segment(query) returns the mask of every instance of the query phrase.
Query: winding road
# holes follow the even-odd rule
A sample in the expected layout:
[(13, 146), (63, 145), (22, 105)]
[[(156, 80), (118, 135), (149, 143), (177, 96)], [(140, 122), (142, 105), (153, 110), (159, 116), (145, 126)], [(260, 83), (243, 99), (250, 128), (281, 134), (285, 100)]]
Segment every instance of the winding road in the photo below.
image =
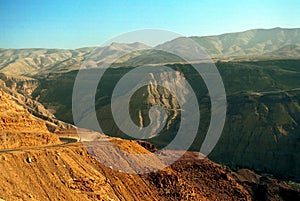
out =
[(41, 146), (29, 147), (25, 147), (13, 149), (6, 149), (0, 150), (0, 153), (7, 153), (21, 151), (35, 150), (43, 148), (49, 148), (62, 147), (68, 144), (80, 142), (80, 138), (78, 137), (59, 137), (59, 139), (64, 143), (60, 144), (54, 144)]

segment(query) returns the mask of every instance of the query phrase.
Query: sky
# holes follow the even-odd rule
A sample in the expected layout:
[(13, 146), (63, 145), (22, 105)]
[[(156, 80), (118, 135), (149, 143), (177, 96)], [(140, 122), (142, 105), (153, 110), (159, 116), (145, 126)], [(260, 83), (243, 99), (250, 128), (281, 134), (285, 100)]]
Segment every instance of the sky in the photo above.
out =
[(289, 28), (300, 28), (300, 0), (202, 0), (186, 1), (172, 0), (149, 0), (145, 1), (141, 0), (121, 0), (117, 1), (87, 0), (52, 0), (48, 1), (44, 0), (0, 0), (0, 48), (60, 48), (71, 49), (90, 46), (98, 46), (114, 37), (127, 32), (143, 29), (157, 29), (166, 30), (178, 33), (185, 36), (199, 36), (214, 35), (231, 32), (235, 32), (258, 28), (272, 28), (276, 27)]

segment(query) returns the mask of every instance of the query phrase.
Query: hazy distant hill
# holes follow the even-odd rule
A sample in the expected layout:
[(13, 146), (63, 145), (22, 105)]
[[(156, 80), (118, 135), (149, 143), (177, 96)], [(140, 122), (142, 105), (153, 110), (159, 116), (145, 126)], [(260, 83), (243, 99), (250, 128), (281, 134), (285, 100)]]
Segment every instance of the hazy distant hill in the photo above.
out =
[[(198, 60), (192, 60), (198, 57), (205, 60), (208, 57), (200, 51), (196, 51), (197, 56), (194, 55), (196, 50), (191, 51), (190, 39), (192, 39), (198, 43), (208, 54), (212, 58), (216, 60), (226, 59), (227, 60), (256, 60), (279, 59), (291, 59), (300, 58), (300, 29), (289, 29), (275, 28), (273, 29), (258, 29), (235, 33), (231, 33), (214, 36), (193, 37), (187, 38), (180, 37), (162, 44), (155, 47), (155, 50), (148, 50), (141, 52), (138, 54), (135, 52), (130, 55), (128, 59), (121, 59), (123, 63), (117, 63), (116, 66), (137, 66), (145, 64), (160, 64), (181, 62), (184, 60), (177, 56), (185, 55), (192, 61), (200, 61)], [(176, 52), (176, 55), (168, 53), (168, 51)], [(165, 51), (159, 51), (161, 50), (167, 50)]]
[(116, 62), (121, 63), (125, 62), (133, 57), (139, 56), (139, 55), (143, 54), (144, 50), (152, 48), (142, 43), (137, 42), (129, 44), (112, 42), (109, 46), (99, 47), (97, 47), (92, 53), (87, 56), (90, 56), (86, 59), (85, 63), (85, 67), (90, 68), (103, 68), (106, 64), (110, 64)]
[(102, 63), (110, 63), (120, 56), (131, 52), (136, 50), (140, 50), (149, 48), (149, 47), (141, 43), (124, 44), (120, 43), (112, 43), (111, 45), (97, 48), (93, 47), (83, 48), (73, 50), (55, 49), (36, 49), (38, 48), (30, 49), (0, 49), (0, 72), (8, 74), (17, 75), (26, 75), (47, 74), (53, 72), (66, 72), (79, 69), (83, 61), (87, 58), (91, 58), (98, 63), (90, 63), (89, 67), (93, 68)]
[(281, 57), (279, 58), (286, 57), (292, 57), (294, 58), (299, 57), (300, 53), (300, 44), (291, 44), (282, 47), (274, 51), (264, 54), (267, 57), (271, 57), (276, 58)]
[[(207, 36), (199, 37), (195, 36), (190, 38), (194, 40), (199, 44), (208, 52), (211, 57), (220, 58), (249, 58), (263, 55), (275, 51), (288, 45), (293, 45), (300, 44), (300, 29), (289, 29), (276, 28), (272, 29), (258, 29), (250, 30), (243, 32), (234, 33), (230, 33), (214, 36)], [(185, 48), (186, 39), (182, 38), (178, 38), (173, 40), (158, 46), (158, 47), (166, 49), (176, 49), (177, 53), (181, 53), (185, 51), (189, 51), (189, 49)], [(288, 56), (294, 49), (290, 49), (285, 52)], [(300, 55), (299, 53), (295, 54), (290, 55), (299, 57)]]
[(83, 48), (75, 50), (51, 49), (0, 49), (0, 72), (16, 75), (24, 75), (37, 74), (42, 72), (44, 73), (49, 71), (53, 69), (60, 70), (64, 69), (73, 70), (74, 66), (78, 66), (83, 59), (85, 55), (89, 53), (93, 48)]
[[(53, 72), (66, 72), (79, 69), (82, 63), (88, 58), (87, 67), (90, 68), (102, 67), (102, 64), (111, 63), (118, 59), (114, 67), (127, 66), (137, 66), (143, 64), (151, 64), (177, 62), (183, 61), (179, 58), (166, 52), (154, 50), (148, 50), (150, 47), (144, 44), (136, 42), (131, 44), (115, 43), (107, 46), (95, 48), (82, 48), (73, 50), (53, 49), (0, 49), (0, 72), (16, 75), (24, 75), (47, 74)], [(272, 29), (256, 29), (243, 32), (234, 33), (230, 33), (214, 36), (190, 37), (202, 46), (212, 58), (219, 59), (236, 59), (241, 60), (274, 59), (300, 58), (300, 29), (289, 29), (276, 28)], [(188, 55), (194, 52), (192, 52), (186, 38), (178, 38), (155, 47), (158, 49), (170, 50), (174, 51), (179, 55), (183, 54)]]

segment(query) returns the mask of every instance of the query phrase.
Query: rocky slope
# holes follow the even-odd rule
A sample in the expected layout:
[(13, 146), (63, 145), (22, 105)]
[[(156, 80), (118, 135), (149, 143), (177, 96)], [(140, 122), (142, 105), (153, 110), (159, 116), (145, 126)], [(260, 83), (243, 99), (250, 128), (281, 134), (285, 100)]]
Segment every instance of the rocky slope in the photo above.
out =
[[(278, 178), (300, 181), (299, 168), (299, 104), (299, 82), (300, 78), (299, 63), (295, 58), (299, 58), (299, 29), (283, 29), (278, 28), (269, 30), (252, 30), (244, 32), (205, 37), (191, 37), (205, 48), (214, 58), (227, 60), (216, 64), (224, 81), (228, 99), (228, 113), (225, 127), (219, 143), (209, 157), (215, 161), (235, 167), (245, 167), (272, 174)], [(12, 50), (0, 49), (0, 86), (3, 94), (2, 114), (2, 148), (7, 149), (21, 147), (47, 145), (59, 143), (49, 131), (56, 132), (61, 128), (71, 128), (69, 124), (59, 121), (55, 117), (72, 123), (71, 101), (74, 80), (78, 69), (89, 54), (93, 48), (85, 48), (76, 50), (54, 50), (38, 49)], [(194, 172), (175, 173), (181, 171), (180, 166), (191, 171), (199, 165), (193, 158), (193, 162), (185, 161), (162, 173), (146, 176), (148, 192), (154, 193), (152, 199), (190, 199), (201, 200), (218, 198), (210, 189), (216, 187), (223, 200), (232, 196), (236, 199), (247, 199), (251, 196), (258, 200), (297, 200), (297, 191), (291, 190), (288, 184), (241, 171), (229, 177), (243, 186), (225, 182), (223, 186), (218, 185), (225, 177), (222, 171), (229, 172), (225, 169), (207, 174), (215, 175), (205, 180), (205, 173), (201, 179), (214, 184), (203, 189), (191, 178), (196, 176)], [(178, 110), (178, 103), (171, 93), (154, 85), (150, 85), (135, 93), (130, 106), (133, 120), (137, 125), (144, 126), (149, 123), (148, 110), (151, 105), (161, 105), (165, 107), (169, 116), (166, 129), (157, 137), (150, 141), (161, 147), (169, 143), (176, 133), (180, 117)], [(105, 132), (115, 136), (126, 137), (115, 124), (112, 117), (109, 99), (115, 83), (132, 68), (119, 68), (108, 71), (96, 97), (96, 107), (99, 121)], [(204, 83), (195, 76), (195, 72), (189, 70), (187, 65), (172, 65), (172, 67), (187, 75), (188, 80), (194, 88), (200, 104), (201, 118), (199, 134), (190, 150), (198, 151), (209, 123), (209, 98)], [(85, 198), (93, 197), (95, 191), (99, 199), (106, 193), (97, 194), (98, 190), (84, 185), (94, 185), (93, 181), (86, 181), (81, 178), (75, 180), (74, 191), (65, 190), (71, 186), (66, 185), (67, 181), (51, 177), (47, 178), (35, 179), (46, 188), (44, 181), (55, 180), (59, 184), (57, 188), (64, 189), (56, 192), (55, 196), (62, 194), (67, 199), (79, 199), (78, 195), (73, 196), (74, 192), (84, 192)], [(86, 68), (94, 68), (109, 62), (117, 56), (128, 53), (137, 48), (148, 48), (139, 44), (130, 45), (114, 43), (109, 46), (100, 48), (92, 56), (97, 62), (90, 61)], [(142, 63), (167, 63), (170, 55), (150, 51), (150, 56), (157, 56), (153, 59), (138, 52), (121, 57), (120, 62), (129, 62), (124, 66), (137, 66)], [(35, 193), (25, 187), (19, 192), (15, 186), (22, 186), (22, 181), (13, 181), (9, 184), (8, 177), (3, 177), (6, 185), (12, 185), (3, 190), (3, 195), (14, 200), (18, 198), (27, 199), (26, 193), (30, 191), (29, 197), (36, 197)], [(141, 195), (137, 195), (131, 191), (131, 187), (123, 185), (121, 189), (106, 190), (111, 198), (127, 200), (121, 196), (125, 193), (128, 199), (148, 199)], [(31, 153), (30, 150), (3, 154), (17, 159), (7, 166), (12, 172), (17, 171), (12, 167), (17, 164), (26, 167), (27, 162), (24, 154)], [(187, 51), (184, 40), (180, 38), (161, 45), (179, 51)], [(42, 166), (57, 166), (43, 156), (48, 153), (38, 149), (30, 163), (40, 157)], [(274, 58), (293, 58), (289, 60), (273, 60), (250, 62), (228, 62), (228, 59), (243, 60), (252, 60)], [(176, 76), (172, 77), (179, 90), (185, 88)], [(77, 165), (75, 169), (69, 168), (64, 174), (71, 174), (81, 169)], [(71, 159), (70, 164), (85, 163), (80, 159)], [(14, 107), (17, 112), (10, 116), (5, 112)], [(139, 180), (128, 180), (129, 183), (142, 183), (144, 177)], [(47, 197), (40, 187), (39, 193), (44, 197), (37, 197), (38, 200)], [(33, 172), (43, 172), (37, 164)], [(144, 149), (134, 146), (137, 150), (144, 151)], [(176, 57), (172, 57), (171, 61), (178, 61)], [(164, 135), (167, 131), (171, 131), (171, 135)], [(144, 186), (136, 192), (143, 191)], [(50, 158), (54, 159), (55, 151)], [(229, 188), (235, 189), (233, 194)], [(29, 177), (24, 172), (23, 177)], [(115, 183), (121, 183), (116, 178)], [(13, 101), (12, 107), (8, 102)], [(42, 102), (48, 109), (38, 102)], [(184, 98), (184, 89), (181, 94)], [(81, 151), (83, 147), (77, 147)], [(68, 153), (68, 157), (74, 153)], [(120, 174), (109, 172), (109, 174)], [(118, 62), (118, 67), (122, 67)]]
[(24, 108), (16, 103), (11, 96), (7, 94), (0, 88), (0, 149), (10, 149), (24, 147), (28, 147), (46, 145), (56, 144), (61, 143), (57, 136), (49, 132), (46, 125), (44, 121), (32, 115)]
[(40, 84), (38, 80), (29, 77), (8, 75), (1, 73), (0, 76), (0, 87), (5, 93), (10, 95), (13, 100), (19, 105), (23, 107), (28, 111), (35, 116), (45, 120), (48, 129), (52, 132), (59, 128), (71, 128), (72, 125), (63, 122), (56, 119), (54, 115), (40, 103), (32, 98), (32, 94), (39, 86)]
[[(5, 153), (0, 153), (0, 178), (1, 182), (0, 197), (5, 200), (103, 200), (107, 201), (114, 200), (206, 200), (286, 200), (290, 199), (295, 200), (299, 199), (300, 194), (300, 190), (286, 183), (262, 177), (253, 173), (245, 173), (245, 170), (237, 172), (233, 172), (224, 166), (220, 166), (206, 159), (199, 159), (197, 153), (189, 152), (171, 166), (155, 173), (141, 174), (127, 174), (113, 170), (96, 161), (95, 158), (88, 154), (81, 144), (76, 143), (72, 144), (53, 147), (38, 148), (29, 150), (14, 151)], [(149, 152), (135, 142), (122, 140), (124, 141), (118, 143), (120, 148), (135, 153), (140, 152), (147, 153)], [(115, 162), (122, 162), (121, 157)], [(98, 154), (102, 151), (98, 149)], [(112, 155), (117, 154), (112, 151)]]
[(3, 73), (0, 73), (0, 79), (2, 80), (2, 84), (6, 83), (5, 84), (6, 86), (12, 90), (25, 95), (30, 96), (31, 96), (32, 92), (39, 86), (39, 81), (33, 78), (22, 76), (17, 76), (7, 75)]

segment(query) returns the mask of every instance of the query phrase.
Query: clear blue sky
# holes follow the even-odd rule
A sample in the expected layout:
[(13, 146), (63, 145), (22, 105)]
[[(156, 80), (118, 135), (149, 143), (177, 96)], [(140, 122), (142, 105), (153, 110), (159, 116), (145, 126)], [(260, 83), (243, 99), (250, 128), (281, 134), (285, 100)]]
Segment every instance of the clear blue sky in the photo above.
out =
[(275, 27), (292, 28), (300, 27), (300, 0), (252, 0), (196, 0), (192, 1), (162, 0), (153, 1), (147, 0), (127, 0), (113, 1), (89, 0), (85, 1), (67, 0), (0, 0), (0, 47), (5, 48), (27, 48), (34, 47), (57, 48), (75, 48), (87, 46), (96, 46), (117, 35), (134, 30), (149, 28), (164, 29), (176, 32), (186, 36), (197, 35), (199, 36), (221, 34), (221, 33), (242, 31), (257, 28), (271, 28)]

